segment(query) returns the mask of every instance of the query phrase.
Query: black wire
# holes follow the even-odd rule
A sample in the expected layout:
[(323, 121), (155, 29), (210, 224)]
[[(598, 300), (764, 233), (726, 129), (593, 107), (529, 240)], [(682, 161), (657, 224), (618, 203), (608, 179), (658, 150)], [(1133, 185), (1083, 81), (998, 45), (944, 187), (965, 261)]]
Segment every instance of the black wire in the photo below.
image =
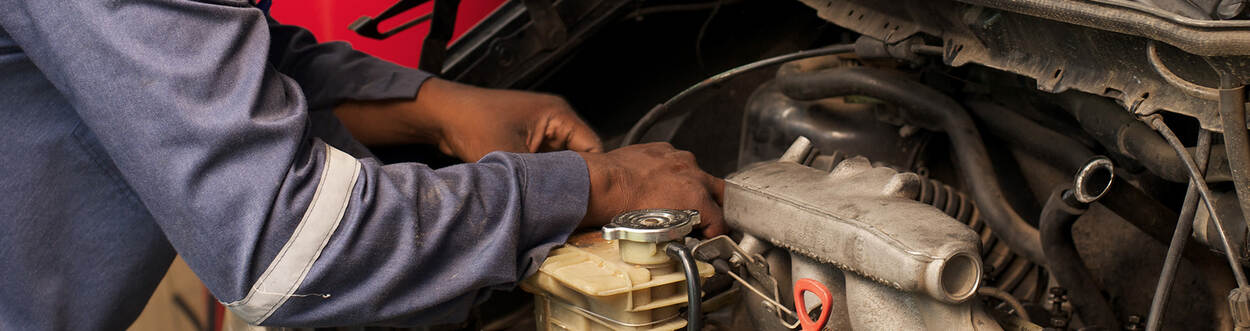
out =
[(718, 0), (701, 26), (698, 32), (695, 43), (695, 53), (697, 65), (701, 70), (705, 68), (701, 46), (702, 41), (710, 24), (719, 12), (721, 8), (723, 0)]
[(665, 248), (666, 254), (679, 261), (685, 274), (687, 281), (688, 307), (688, 321), (687, 330), (694, 331), (702, 330), (701, 292), (697, 267), (695, 260), (687, 247), (679, 243), (674, 242), (668, 244)]
[(659, 14), (694, 11), (708, 10), (718, 6), (735, 4), (744, 0), (718, 0), (700, 3), (686, 4), (660, 5), (654, 6), (635, 9), (635, 10), (622, 18), (621, 20), (639, 20), (647, 16)]
[(645, 132), (651, 128), (658, 120), (669, 112), (670, 106), (694, 93), (702, 90), (710, 86), (718, 84), (743, 73), (769, 66), (806, 58), (828, 55), (853, 52), (854, 44), (837, 44), (829, 46), (772, 57), (734, 68), (708, 78), (689, 87), (667, 101), (653, 108), (646, 114), (629, 130), (624, 139), (621, 146), (637, 143)]

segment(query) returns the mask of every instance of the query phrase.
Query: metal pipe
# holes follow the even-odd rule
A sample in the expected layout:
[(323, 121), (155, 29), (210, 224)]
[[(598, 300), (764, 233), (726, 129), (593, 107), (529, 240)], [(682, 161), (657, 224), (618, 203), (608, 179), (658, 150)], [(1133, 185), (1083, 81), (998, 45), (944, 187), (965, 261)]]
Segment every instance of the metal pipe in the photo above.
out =
[[(1243, 215), (1250, 215), (1250, 167), (1250, 136), (1246, 129), (1245, 86), (1233, 86), (1232, 78), (1227, 74), (1221, 74), (1221, 89), (1219, 89), (1219, 106), (1222, 123), (1226, 154), (1233, 179), (1234, 185)], [(1231, 250), (1228, 254), (1234, 254)]]
[(837, 44), (824, 47), (782, 55), (765, 59), (734, 68), (710, 77), (691, 86), (663, 103), (658, 105), (646, 113), (627, 133), (621, 145), (622, 146), (638, 143), (645, 133), (664, 116), (670, 112), (671, 106), (691, 95), (708, 87), (719, 84), (735, 76), (758, 69), (801, 59), (836, 54), (854, 52), (854, 44)]
[[(1186, 251), (1185, 246), (1192, 231), (1194, 218), (1197, 209), (1199, 196), (1196, 183), (1192, 179), (1188, 186), (1179, 218), (1171, 239), (1161, 274), (1155, 290), (1147, 320), (1147, 331), (1159, 331), (1162, 325), (1162, 319), (1174, 280), (1179, 267), (1181, 254)], [(1211, 132), (1203, 129), (1198, 136), (1198, 146), (1195, 157), (1199, 173), (1203, 172), (1207, 166), (1211, 143)]]
[(1097, 327), (1113, 330), (1119, 330), (1118, 321), (1110, 305), (1102, 296), (1101, 292), (1077, 251), (1072, 235), (1072, 226), (1087, 209), (1088, 205), (1075, 199), (1072, 189), (1065, 187), (1054, 190), (1043, 208), (1040, 224), (1043, 250), (1050, 263), (1048, 269), (1062, 287), (1067, 288), (1073, 306), (1087, 327)]
[(1215, 224), (1225, 250), (1225, 255), (1239, 287), (1247, 287), (1247, 281), (1241, 266), (1234, 254), (1232, 247), (1214, 204), (1213, 196), (1195, 162), (1189, 155), (1183, 145), (1159, 115), (1155, 114), (1141, 119), (1160, 133), (1174, 149), (1176, 154), (1180, 155), (1190, 173), (1190, 177), (1196, 185), (1209, 212), (1209, 216)]
[(1115, 178), (1113, 165), (1110, 159), (1102, 156), (1097, 156), (1089, 160), (1086, 165), (1080, 167), (1074, 177), (1074, 186), (1073, 195), (1079, 202), (1086, 203), (1090, 203), (1098, 200), (1107, 194), (1110, 189)]
[(894, 103), (902, 109), (909, 122), (929, 129), (945, 131), (950, 137), (958, 165), (976, 203), (992, 230), (1008, 244), (1012, 250), (1039, 264), (1045, 264), (1046, 260), (1041, 250), (1040, 237), (1038, 231), (1016, 213), (1006, 200), (980, 135), (970, 116), (959, 104), (947, 96), (923, 84), (914, 81), (899, 73), (866, 67), (850, 67), (817, 72), (786, 75), (778, 77), (777, 81), (786, 95), (798, 100), (814, 100), (847, 95), (864, 95)]
[(695, 260), (686, 246), (675, 242), (671, 242), (665, 246), (666, 254), (679, 261), (686, 277), (688, 300), (688, 310), (687, 308), (688, 320), (687, 329), (691, 331), (697, 331), (702, 330), (701, 290), (700, 288), (698, 271)]

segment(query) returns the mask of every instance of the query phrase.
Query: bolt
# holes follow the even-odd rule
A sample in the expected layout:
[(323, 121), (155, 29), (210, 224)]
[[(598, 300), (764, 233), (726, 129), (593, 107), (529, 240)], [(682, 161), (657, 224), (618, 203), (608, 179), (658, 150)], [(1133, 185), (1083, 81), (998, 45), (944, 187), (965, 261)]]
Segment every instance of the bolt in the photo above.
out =
[(1128, 317), (1126, 322), (1124, 326), (1124, 330), (1129, 331), (1133, 331), (1142, 330), (1145, 328), (1142, 324), (1142, 316), (1134, 314), (1129, 316)]
[(1001, 17), (1001, 13), (996, 11), (981, 20), (980, 27), (983, 29), (987, 29), (997, 22)]
[(1061, 316), (1052, 316), (1050, 322), (1051, 326), (1055, 328), (1063, 330), (1067, 328), (1068, 316), (1065, 315)]
[(1067, 328), (1070, 318), (1070, 313), (1064, 310), (1063, 305), (1067, 300), (1066, 289), (1059, 287), (1049, 288), (1048, 302), (1051, 306), (1050, 315), (1050, 323), (1052, 327), (1063, 329)]

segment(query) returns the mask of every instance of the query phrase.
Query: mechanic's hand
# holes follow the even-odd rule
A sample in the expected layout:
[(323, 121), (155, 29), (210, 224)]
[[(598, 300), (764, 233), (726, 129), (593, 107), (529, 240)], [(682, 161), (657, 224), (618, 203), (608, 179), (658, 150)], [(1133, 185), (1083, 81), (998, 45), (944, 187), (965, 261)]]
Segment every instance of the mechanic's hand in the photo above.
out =
[(581, 153), (587, 164), (590, 175), (590, 197), (586, 215), (582, 222), (582, 226), (602, 226), (618, 214), (631, 210), (650, 208), (695, 209), (700, 212), (702, 233), (708, 238), (726, 233), (721, 205), (724, 189), (724, 181), (702, 171), (696, 164), (694, 156), (690, 152), (677, 150), (667, 143), (653, 143), (627, 146), (605, 153)]
[(523, 91), (485, 89), (438, 79), (429, 79), (418, 94), (418, 104), (426, 103), (444, 110), (434, 117), (441, 131), (438, 146), (444, 153), (455, 156), (467, 162), (475, 162), (490, 152), (497, 151), (529, 153), (563, 150), (586, 152), (602, 152), (603, 148), (599, 137), (583, 122), (563, 99), (556, 96)]
[(473, 163), (492, 151), (519, 152), (542, 152), (568, 149), (583, 152), (601, 152), (603, 148), (599, 137), (579, 118), (562, 98), (556, 96), (522, 91), (480, 88), (431, 77), (422, 86), (415, 100), (349, 101), (337, 106), (335, 113), (356, 139), (367, 145), (420, 144), (435, 144), (445, 153)]

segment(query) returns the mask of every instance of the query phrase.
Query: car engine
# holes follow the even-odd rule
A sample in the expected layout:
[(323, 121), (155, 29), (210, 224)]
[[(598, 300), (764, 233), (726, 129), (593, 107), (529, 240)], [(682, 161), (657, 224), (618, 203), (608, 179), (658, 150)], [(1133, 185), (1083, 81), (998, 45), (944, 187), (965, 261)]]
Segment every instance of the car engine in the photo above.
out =
[[(699, 155), (701, 163), (727, 163), (724, 209), (731, 236), (696, 239), (694, 237), (649, 243), (651, 254), (663, 255), (665, 245), (684, 246), (699, 263), (687, 277), (703, 286), (682, 302), (676, 284), (665, 291), (678, 313), (656, 310), (652, 319), (619, 321), (592, 300), (560, 318), (544, 305), (535, 311), (541, 329), (642, 330), (663, 327), (730, 330), (1234, 329), (1250, 326), (1250, 307), (1242, 264), (1247, 262), (1247, 228), (1242, 208), (1250, 208), (1244, 84), (1250, 82), (1250, 26), (1238, 1), (1175, 2), (1080, 0), (861, 1), (861, 0), (802, 0), (818, 17), (848, 31), (842, 37), (850, 41), (764, 59), (712, 76), (653, 108), (623, 136), (621, 144), (668, 141)], [(679, 262), (635, 263), (657, 275), (677, 274)], [(735, 140), (735, 158), (704, 162), (708, 150), (724, 153), (723, 140)], [(739, 99), (741, 110), (704, 109), (733, 103), (692, 102), (688, 99)], [(630, 242), (596, 239), (607, 252), (618, 246), (622, 255)], [(544, 296), (559, 295), (533, 286), (526, 289)], [(740, 122), (735, 131), (712, 123)]]

